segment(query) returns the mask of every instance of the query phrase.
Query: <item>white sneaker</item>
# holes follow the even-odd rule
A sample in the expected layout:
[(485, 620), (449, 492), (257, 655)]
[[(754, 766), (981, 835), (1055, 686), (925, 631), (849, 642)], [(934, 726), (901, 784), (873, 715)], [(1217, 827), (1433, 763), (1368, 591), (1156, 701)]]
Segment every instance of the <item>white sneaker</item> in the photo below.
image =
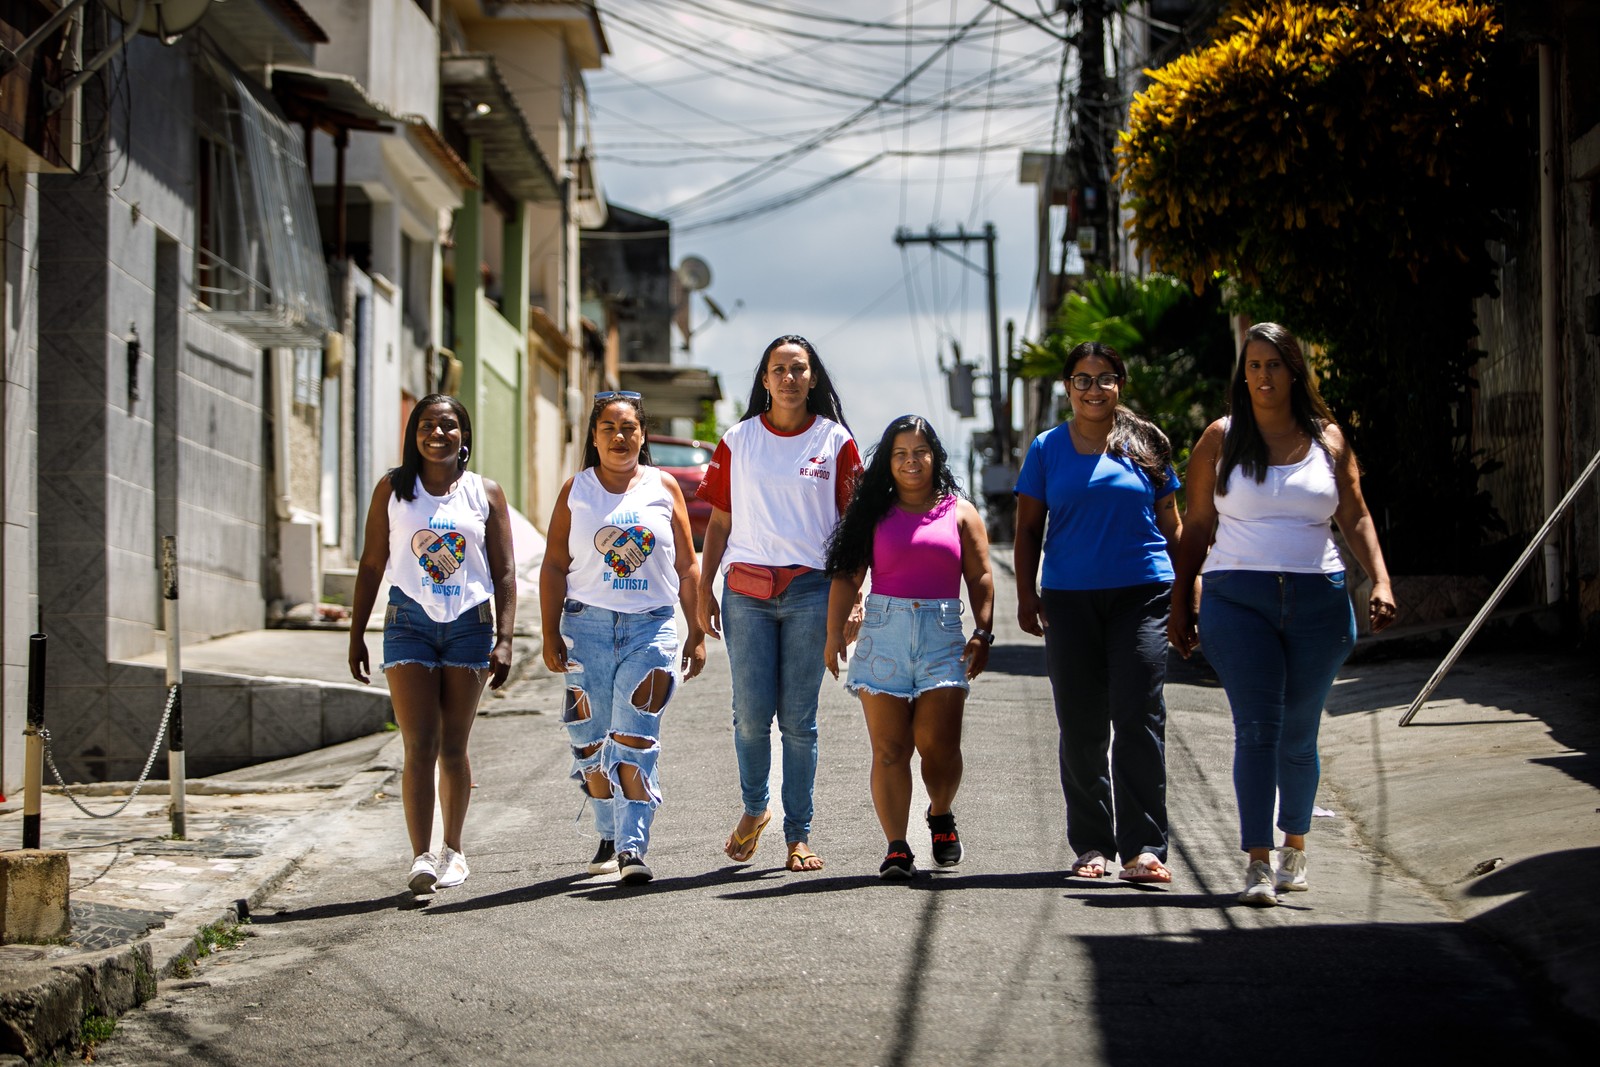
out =
[(438, 859), (433, 852), (426, 852), (415, 857), (410, 872), (408, 883), (411, 892), (416, 895), (433, 894), (438, 883)]
[(1277, 892), (1289, 891), (1302, 892), (1309, 889), (1306, 873), (1307, 869), (1307, 860), (1305, 851), (1288, 846), (1277, 849), (1278, 865), (1274, 882)]
[(461, 885), (471, 873), (464, 854), (444, 846), (440, 854), (439, 863), (440, 871), (437, 882), (437, 888), (449, 888)]
[(1247, 905), (1262, 907), (1272, 907), (1278, 903), (1272, 868), (1268, 862), (1256, 860), (1249, 863), (1247, 869), (1244, 888), (1238, 897), (1239, 901)]

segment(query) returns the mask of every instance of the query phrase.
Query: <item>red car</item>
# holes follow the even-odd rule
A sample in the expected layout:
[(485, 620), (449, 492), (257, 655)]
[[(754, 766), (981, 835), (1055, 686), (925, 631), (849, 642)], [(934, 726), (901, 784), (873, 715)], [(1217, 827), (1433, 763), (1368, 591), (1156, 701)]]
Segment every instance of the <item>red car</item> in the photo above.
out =
[(678, 482), (685, 498), (695, 547), (698, 551), (702, 546), (706, 529), (713, 509), (710, 504), (696, 498), (696, 493), (704, 477), (716, 445), (694, 440), (674, 437), (651, 435), (649, 439), (650, 452), (655, 465), (670, 473)]

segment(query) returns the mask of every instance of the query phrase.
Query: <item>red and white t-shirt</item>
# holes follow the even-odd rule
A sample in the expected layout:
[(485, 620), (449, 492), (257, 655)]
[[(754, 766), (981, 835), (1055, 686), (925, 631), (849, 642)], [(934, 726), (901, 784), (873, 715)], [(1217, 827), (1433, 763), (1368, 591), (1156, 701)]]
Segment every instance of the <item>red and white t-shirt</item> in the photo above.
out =
[(815, 415), (807, 426), (790, 434), (773, 429), (764, 415), (739, 422), (727, 431), (718, 445), (697, 496), (733, 516), (728, 541), (721, 563), (723, 572), (736, 561), (767, 566), (805, 565), (819, 570), (825, 566), (826, 545), (863, 470), (860, 455), (847, 429), (828, 419)]

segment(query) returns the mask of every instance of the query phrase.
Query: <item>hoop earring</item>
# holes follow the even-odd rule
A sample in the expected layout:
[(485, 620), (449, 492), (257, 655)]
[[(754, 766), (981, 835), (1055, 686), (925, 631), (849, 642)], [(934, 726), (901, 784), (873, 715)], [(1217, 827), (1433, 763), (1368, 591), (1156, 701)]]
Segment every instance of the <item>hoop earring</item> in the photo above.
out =
[(461, 467), (466, 467), (470, 456), (470, 449), (465, 445), (459, 450), (458, 460)]

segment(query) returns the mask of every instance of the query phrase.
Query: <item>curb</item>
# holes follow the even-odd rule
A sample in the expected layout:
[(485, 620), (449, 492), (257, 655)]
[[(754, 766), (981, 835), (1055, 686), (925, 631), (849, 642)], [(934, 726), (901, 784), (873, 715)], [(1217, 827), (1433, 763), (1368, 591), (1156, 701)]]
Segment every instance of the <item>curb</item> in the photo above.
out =
[(163, 925), (131, 944), (38, 964), (36, 977), (29, 975), (0, 989), (0, 1064), (15, 1056), (31, 1061), (75, 1046), (84, 1019), (92, 1014), (114, 1018), (154, 997), (159, 979), (171, 977), (199, 955), (203, 935), (208, 928), (226, 928), (248, 919), (250, 912), (272, 894), (297, 868), (314, 847), (311, 836), (297, 832), (304, 825), (333, 813), (356, 808), (394, 779), (400, 770), (401, 740), (397, 733), (366, 766), (294, 820), (267, 852), (243, 865), (238, 880), (248, 894), (220, 907), (216, 901), (204, 901), (177, 912)]

